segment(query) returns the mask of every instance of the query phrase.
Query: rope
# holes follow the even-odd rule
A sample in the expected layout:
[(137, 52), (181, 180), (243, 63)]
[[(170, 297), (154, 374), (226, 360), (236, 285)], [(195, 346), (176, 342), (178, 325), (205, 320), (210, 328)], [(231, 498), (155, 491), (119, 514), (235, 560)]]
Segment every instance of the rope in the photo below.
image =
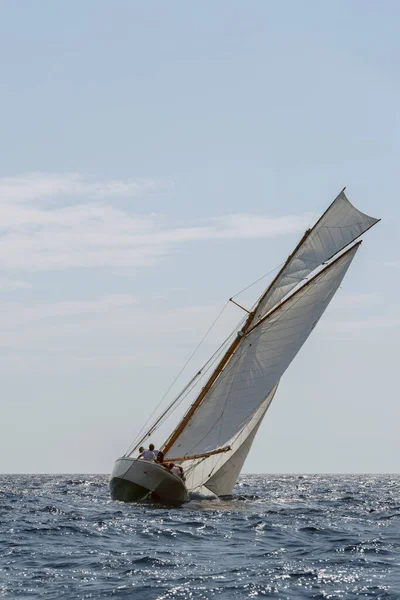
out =
[[(230, 301), (227, 301), (204, 335), (183, 366), (170, 385), (153, 411), (150, 415), (137, 435), (133, 443), (126, 454), (130, 454), (148, 435), (148, 432), (144, 435), (142, 440), (136, 443), (137, 439), (141, 436), (146, 429), (149, 423), (159, 409), (166, 397), (198, 350), (225, 310)], [(161, 419), (177, 401), (187, 388), (197, 377), (208, 363), (212, 360), (216, 353), (213, 355), (205, 364), (184, 389), (180, 393), (166, 410), (166, 412), (159, 418)], [(222, 346), (227, 342), (225, 341), (216, 352), (218, 352)], [(157, 424), (159, 424), (159, 420), (155, 425), (150, 428), (151, 430)]]
[[(148, 427), (154, 416), (160, 408), (165, 399), (205, 340), (215, 325), (222, 315), (230, 301), (228, 300), (210, 326), (188, 358), (148, 418), (125, 454), (125, 456), (130, 454), (154, 431), (157, 426), (162, 424), (180, 405), (183, 401), (194, 388), (197, 383), (197, 378), (201, 375), (200, 380), (209, 371), (218, 354), (219, 356), (223, 348), (237, 330), (238, 325), (211, 357), (166, 409), (155, 422), (154, 424)], [(230, 298), (235, 298), (281, 267), (284, 263), (280, 264), (232, 296)], [(190, 386), (196, 381), (196, 382), (191, 388)], [(239, 325), (243, 323), (244, 318)], [(208, 365), (208, 369), (204, 370)]]
[[(126, 455), (130, 454), (150, 435), (154, 432), (156, 427), (162, 425), (182, 403), (192, 391), (197, 384), (209, 371), (222, 353), (224, 348), (236, 332), (236, 328), (214, 353), (211, 357), (196, 374), (192, 379), (183, 389), (180, 393), (151, 427), (142, 438), (140, 441), (136, 442), (138, 435), (135, 439), (135, 441), (127, 452)], [(199, 377), (198, 382), (194, 381)]]
[(238, 296), (249, 289), (253, 286), (272, 273), (277, 270), (283, 265), (285, 261), (283, 261), (283, 262), (262, 276), (258, 279), (247, 286), (235, 294), (230, 297), (234, 298)]

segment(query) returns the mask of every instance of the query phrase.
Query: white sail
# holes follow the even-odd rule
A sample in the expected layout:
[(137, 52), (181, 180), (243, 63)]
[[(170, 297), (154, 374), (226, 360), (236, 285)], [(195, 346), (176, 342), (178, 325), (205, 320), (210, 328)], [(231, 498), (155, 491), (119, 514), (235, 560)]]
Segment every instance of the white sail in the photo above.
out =
[(231, 451), (226, 453), (215, 455), (209, 458), (204, 461), (204, 467), (200, 462), (196, 465), (188, 472), (187, 485), (190, 490), (196, 489), (201, 485), (205, 485), (207, 488), (218, 496), (231, 494), (234, 486), (246, 459), (256, 434), (267, 411), (274, 397), (279, 384), (278, 382), (248, 423), (243, 428), (239, 433), (229, 444)]
[(270, 287), (258, 307), (253, 320), (253, 325), (280, 301), (297, 285), (314, 270), (348, 245), (379, 221), (357, 210), (349, 201), (343, 190), (308, 234), (304, 235), (304, 240), (296, 250)]
[(340, 284), (359, 246), (359, 242), (334, 261), (277, 308), (263, 321), (259, 323), (244, 337), (236, 351), (187, 424), (168, 451), (167, 456), (181, 456), (205, 453), (224, 446), (238, 434), (252, 418), (281, 377), (306, 340), (325, 310)]

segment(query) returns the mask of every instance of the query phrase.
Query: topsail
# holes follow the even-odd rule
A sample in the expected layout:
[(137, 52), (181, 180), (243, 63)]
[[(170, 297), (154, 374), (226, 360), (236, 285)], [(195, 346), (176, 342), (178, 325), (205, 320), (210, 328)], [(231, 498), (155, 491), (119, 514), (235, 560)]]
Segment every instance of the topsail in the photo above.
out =
[(354, 241), (380, 220), (369, 216), (356, 209), (348, 200), (343, 190), (332, 203), (311, 230), (306, 231), (302, 239), (277, 276), (262, 297), (253, 320), (253, 324), (261, 318), (279, 302), (296, 286), (313, 271)]

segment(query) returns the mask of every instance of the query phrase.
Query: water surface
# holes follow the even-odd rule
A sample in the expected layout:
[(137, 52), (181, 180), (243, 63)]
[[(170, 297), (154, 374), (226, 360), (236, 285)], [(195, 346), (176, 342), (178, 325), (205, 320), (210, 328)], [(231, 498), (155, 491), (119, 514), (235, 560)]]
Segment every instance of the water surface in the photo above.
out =
[(374, 598), (400, 600), (400, 476), (378, 475), (331, 476), (242, 475), (233, 497), (227, 500), (209, 500), (198, 498), (180, 508), (169, 509), (154, 505), (124, 504), (110, 501), (106, 475), (2, 475), (0, 479), (0, 596), (11, 598), (68, 598), (72, 599), (131, 598), (136, 600), (274, 598), (278, 600)]

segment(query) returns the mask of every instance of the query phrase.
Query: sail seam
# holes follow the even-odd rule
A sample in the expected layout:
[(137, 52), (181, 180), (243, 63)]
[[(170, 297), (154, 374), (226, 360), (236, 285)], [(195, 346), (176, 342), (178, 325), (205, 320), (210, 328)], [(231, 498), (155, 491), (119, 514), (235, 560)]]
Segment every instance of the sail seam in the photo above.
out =
[(355, 247), (360, 245), (363, 241), (359, 241), (344, 252), (339, 255), (335, 260), (331, 262), (309, 279), (299, 288), (292, 294), (282, 300), (278, 305), (274, 307), (255, 325), (246, 333), (246, 337), (256, 328), (268, 318), (278, 310), (286, 303), (297, 295), (323, 273), (324, 273), (338, 261)]

